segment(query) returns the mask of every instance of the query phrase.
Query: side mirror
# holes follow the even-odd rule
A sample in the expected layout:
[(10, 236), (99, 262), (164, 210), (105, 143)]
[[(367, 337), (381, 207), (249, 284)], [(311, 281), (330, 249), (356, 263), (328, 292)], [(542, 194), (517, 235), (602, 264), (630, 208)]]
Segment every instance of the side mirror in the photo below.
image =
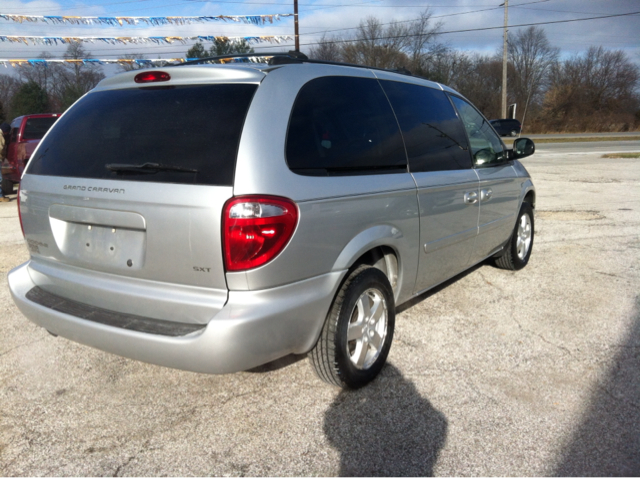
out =
[(534, 154), (535, 150), (535, 144), (531, 139), (527, 138), (520, 138), (515, 140), (513, 146), (513, 154), (512, 159), (518, 159), (526, 157)]

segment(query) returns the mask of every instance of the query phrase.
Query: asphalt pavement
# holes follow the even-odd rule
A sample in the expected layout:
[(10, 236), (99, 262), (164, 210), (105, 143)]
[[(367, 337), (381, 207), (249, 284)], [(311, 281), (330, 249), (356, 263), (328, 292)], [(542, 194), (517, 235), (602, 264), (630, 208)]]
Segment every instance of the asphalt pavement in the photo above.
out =
[[(531, 261), (524, 270), (513, 273), (483, 264), (400, 308), (388, 364), (379, 378), (361, 391), (342, 391), (318, 381), (305, 357), (297, 357), (250, 372), (211, 376), (173, 370), (121, 358), (50, 335), (24, 318), (11, 301), (6, 282), (0, 288), (0, 476), (283, 475), (333, 475), (640, 476), (640, 159), (603, 159), (590, 142), (571, 152), (541, 144), (535, 156), (523, 160), (537, 186), (536, 233)], [(22, 240), (15, 201), (0, 204), (0, 272), (5, 278), (8, 271), (29, 258)]]

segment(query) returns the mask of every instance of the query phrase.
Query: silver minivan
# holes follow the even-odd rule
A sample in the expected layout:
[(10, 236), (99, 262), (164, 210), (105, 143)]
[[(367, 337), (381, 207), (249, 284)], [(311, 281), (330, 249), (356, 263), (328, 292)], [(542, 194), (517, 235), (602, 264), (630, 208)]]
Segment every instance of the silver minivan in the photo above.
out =
[(225, 373), (246, 370), (290, 354), (307, 354), (320, 379), (339, 386), (357, 388), (374, 379), (385, 363), (394, 333), (395, 307), (489, 258), (504, 269), (517, 270), (527, 265), (533, 245), (535, 191), (530, 177), (518, 159), (534, 153), (533, 141), (520, 137), (509, 150), (486, 119), (463, 97), (446, 86), (396, 72), (307, 60), (303, 55), (274, 54), (267, 63), (198, 61), (159, 70), (131, 71), (105, 79), (64, 114), (40, 143), (22, 177), (18, 209), (31, 260), (9, 272), (9, 285), (16, 304), (28, 318), (53, 334), (137, 360), (196, 372)]

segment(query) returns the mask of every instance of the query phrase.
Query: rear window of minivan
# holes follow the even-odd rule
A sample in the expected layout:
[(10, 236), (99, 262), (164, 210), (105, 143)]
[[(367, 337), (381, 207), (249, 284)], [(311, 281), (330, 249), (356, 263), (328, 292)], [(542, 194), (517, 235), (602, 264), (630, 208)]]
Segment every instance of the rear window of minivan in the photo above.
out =
[[(41, 143), (37, 153), (32, 159), (27, 170), (28, 174), (98, 179), (109, 179), (228, 186), (232, 185), (238, 146), (245, 118), (257, 85), (243, 84), (219, 84), (195, 86), (167, 86), (101, 91), (88, 94), (69, 110), (56, 124), (50, 135)], [(106, 165), (142, 165), (146, 163), (158, 164), (175, 170), (110, 170)]]

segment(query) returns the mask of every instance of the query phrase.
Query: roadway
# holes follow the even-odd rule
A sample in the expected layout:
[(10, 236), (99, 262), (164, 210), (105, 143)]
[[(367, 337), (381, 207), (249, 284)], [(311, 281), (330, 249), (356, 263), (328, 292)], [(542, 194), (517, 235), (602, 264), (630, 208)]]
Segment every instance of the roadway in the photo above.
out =
[(556, 143), (542, 143), (536, 146), (536, 150), (537, 154), (578, 154), (597, 153), (604, 154), (622, 152), (640, 152), (640, 141), (635, 140), (633, 141), (609, 141), (587, 142), (582, 143), (578, 142)]

